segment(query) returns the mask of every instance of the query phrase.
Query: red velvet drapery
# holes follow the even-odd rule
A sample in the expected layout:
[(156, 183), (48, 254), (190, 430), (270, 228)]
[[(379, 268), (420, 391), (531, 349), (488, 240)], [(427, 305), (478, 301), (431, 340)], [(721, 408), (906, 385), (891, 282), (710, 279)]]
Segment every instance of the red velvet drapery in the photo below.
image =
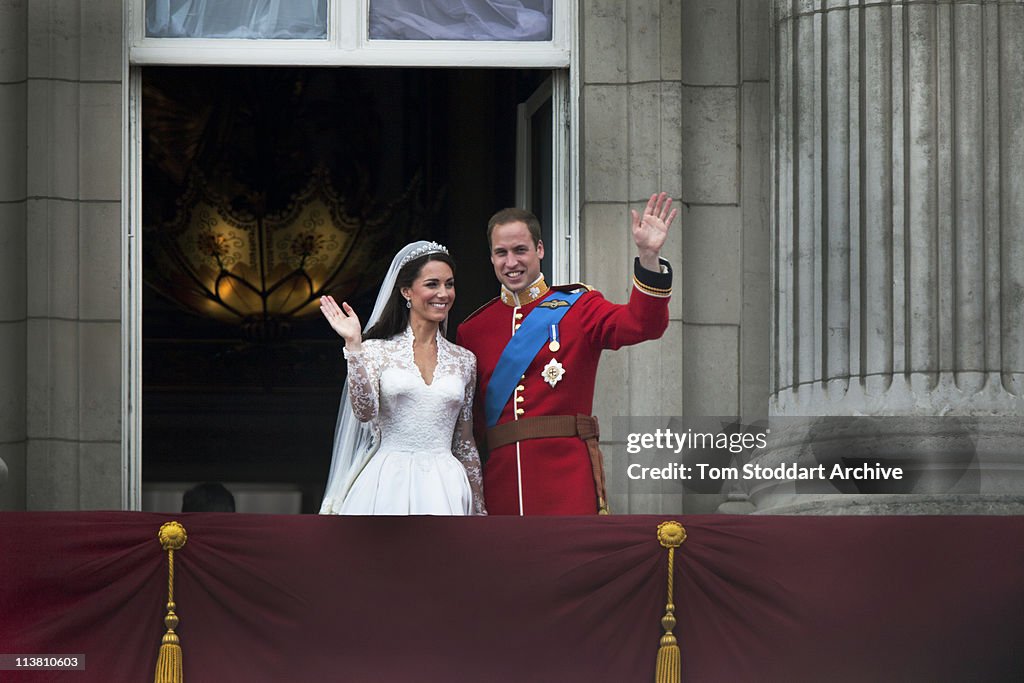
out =
[[(175, 557), (175, 594), (186, 681), (652, 681), (666, 591), (666, 552), (654, 538), (661, 516), (567, 518), (383, 518), (96, 512), (90, 513), (0, 513), (0, 654), (86, 654), (86, 671), (0, 672), (2, 681), (151, 681), (163, 627), (168, 564), (155, 535), (162, 523), (176, 517), (186, 528), (189, 542)], [(758, 517), (696, 516), (680, 518), (689, 535), (676, 557), (676, 600), (683, 681), (1020, 681), (1024, 674), (1024, 517)]]

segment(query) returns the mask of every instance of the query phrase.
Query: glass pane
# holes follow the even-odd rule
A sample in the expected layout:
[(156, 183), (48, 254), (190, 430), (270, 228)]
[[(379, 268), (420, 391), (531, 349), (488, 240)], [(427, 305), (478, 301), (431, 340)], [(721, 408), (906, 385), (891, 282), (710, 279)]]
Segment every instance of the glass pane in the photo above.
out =
[(550, 41), (552, 37), (552, 0), (435, 0), (431, 3), (420, 0), (370, 0), (369, 35), (371, 39), (392, 40), (522, 41)]
[(173, 38), (289, 39), (327, 39), (327, 0), (146, 0), (146, 35), (150, 37)]
[[(531, 118), (530, 162), (531, 168), (531, 186), (529, 190), (530, 202), (530, 209), (538, 218), (542, 227), (542, 239), (544, 244), (554, 246), (552, 230), (554, 221), (552, 195), (553, 178), (552, 173), (553, 150), (552, 145), (552, 102), (549, 97), (538, 109)], [(553, 282), (551, 268), (554, 258), (546, 258), (542, 268), (548, 283)]]

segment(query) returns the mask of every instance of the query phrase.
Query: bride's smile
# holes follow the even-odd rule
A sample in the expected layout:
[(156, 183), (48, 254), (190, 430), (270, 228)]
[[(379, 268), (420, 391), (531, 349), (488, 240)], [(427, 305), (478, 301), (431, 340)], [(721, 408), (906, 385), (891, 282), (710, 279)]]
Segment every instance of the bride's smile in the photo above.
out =
[(455, 299), (454, 275), (451, 268), (442, 261), (429, 261), (423, 267), (419, 275), (410, 287), (404, 289), (402, 293), (409, 301), (411, 323), (416, 320), (437, 324), (442, 323), (447, 316)]

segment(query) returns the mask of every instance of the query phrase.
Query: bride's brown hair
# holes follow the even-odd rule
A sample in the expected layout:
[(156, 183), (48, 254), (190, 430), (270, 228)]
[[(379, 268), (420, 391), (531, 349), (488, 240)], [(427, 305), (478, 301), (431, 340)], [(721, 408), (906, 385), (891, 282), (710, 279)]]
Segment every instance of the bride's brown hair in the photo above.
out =
[[(405, 331), (409, 323), (409, 310), (406, 306), (406, 300), (400, 291), (404, 288), (410, 287), (419, 276), (425, 264), (431, 261), (440, 261), (447, 264), (455, 275), (455, 264), (449, 255), (443, 252), (432, 252), (411, 260), (399, 270), (390, 296), (376, 324), (365, 332), (362, 339), (387, 339)], [(442, 326), (442, 335), (445, 327)]]

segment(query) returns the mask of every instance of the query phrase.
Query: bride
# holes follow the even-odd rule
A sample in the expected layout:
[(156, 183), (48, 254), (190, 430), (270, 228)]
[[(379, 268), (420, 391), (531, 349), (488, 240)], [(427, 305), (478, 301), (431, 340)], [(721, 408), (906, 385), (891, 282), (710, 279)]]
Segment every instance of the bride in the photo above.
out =
[(321, 311), (336, 332), (345, 340), (344, 355), (348, 363), (348, 393), (343, 399), (336, 432), (332, 467), (320, 514), (389, 515), (429, 514), (438, 515), (485, 514), (480, 461), (473, 437), (472, 410), (476, 363), (473, 353), (446, 340), (444, 333), (447, 317), (455, 298), (454, 265), (445, 247), (434, 242), (420, 241), (405, 246), (395, 257), (386, 277), (364, 334), (355, 311), (344, 301), (340, 307), (330, 295), (321, 298)]

